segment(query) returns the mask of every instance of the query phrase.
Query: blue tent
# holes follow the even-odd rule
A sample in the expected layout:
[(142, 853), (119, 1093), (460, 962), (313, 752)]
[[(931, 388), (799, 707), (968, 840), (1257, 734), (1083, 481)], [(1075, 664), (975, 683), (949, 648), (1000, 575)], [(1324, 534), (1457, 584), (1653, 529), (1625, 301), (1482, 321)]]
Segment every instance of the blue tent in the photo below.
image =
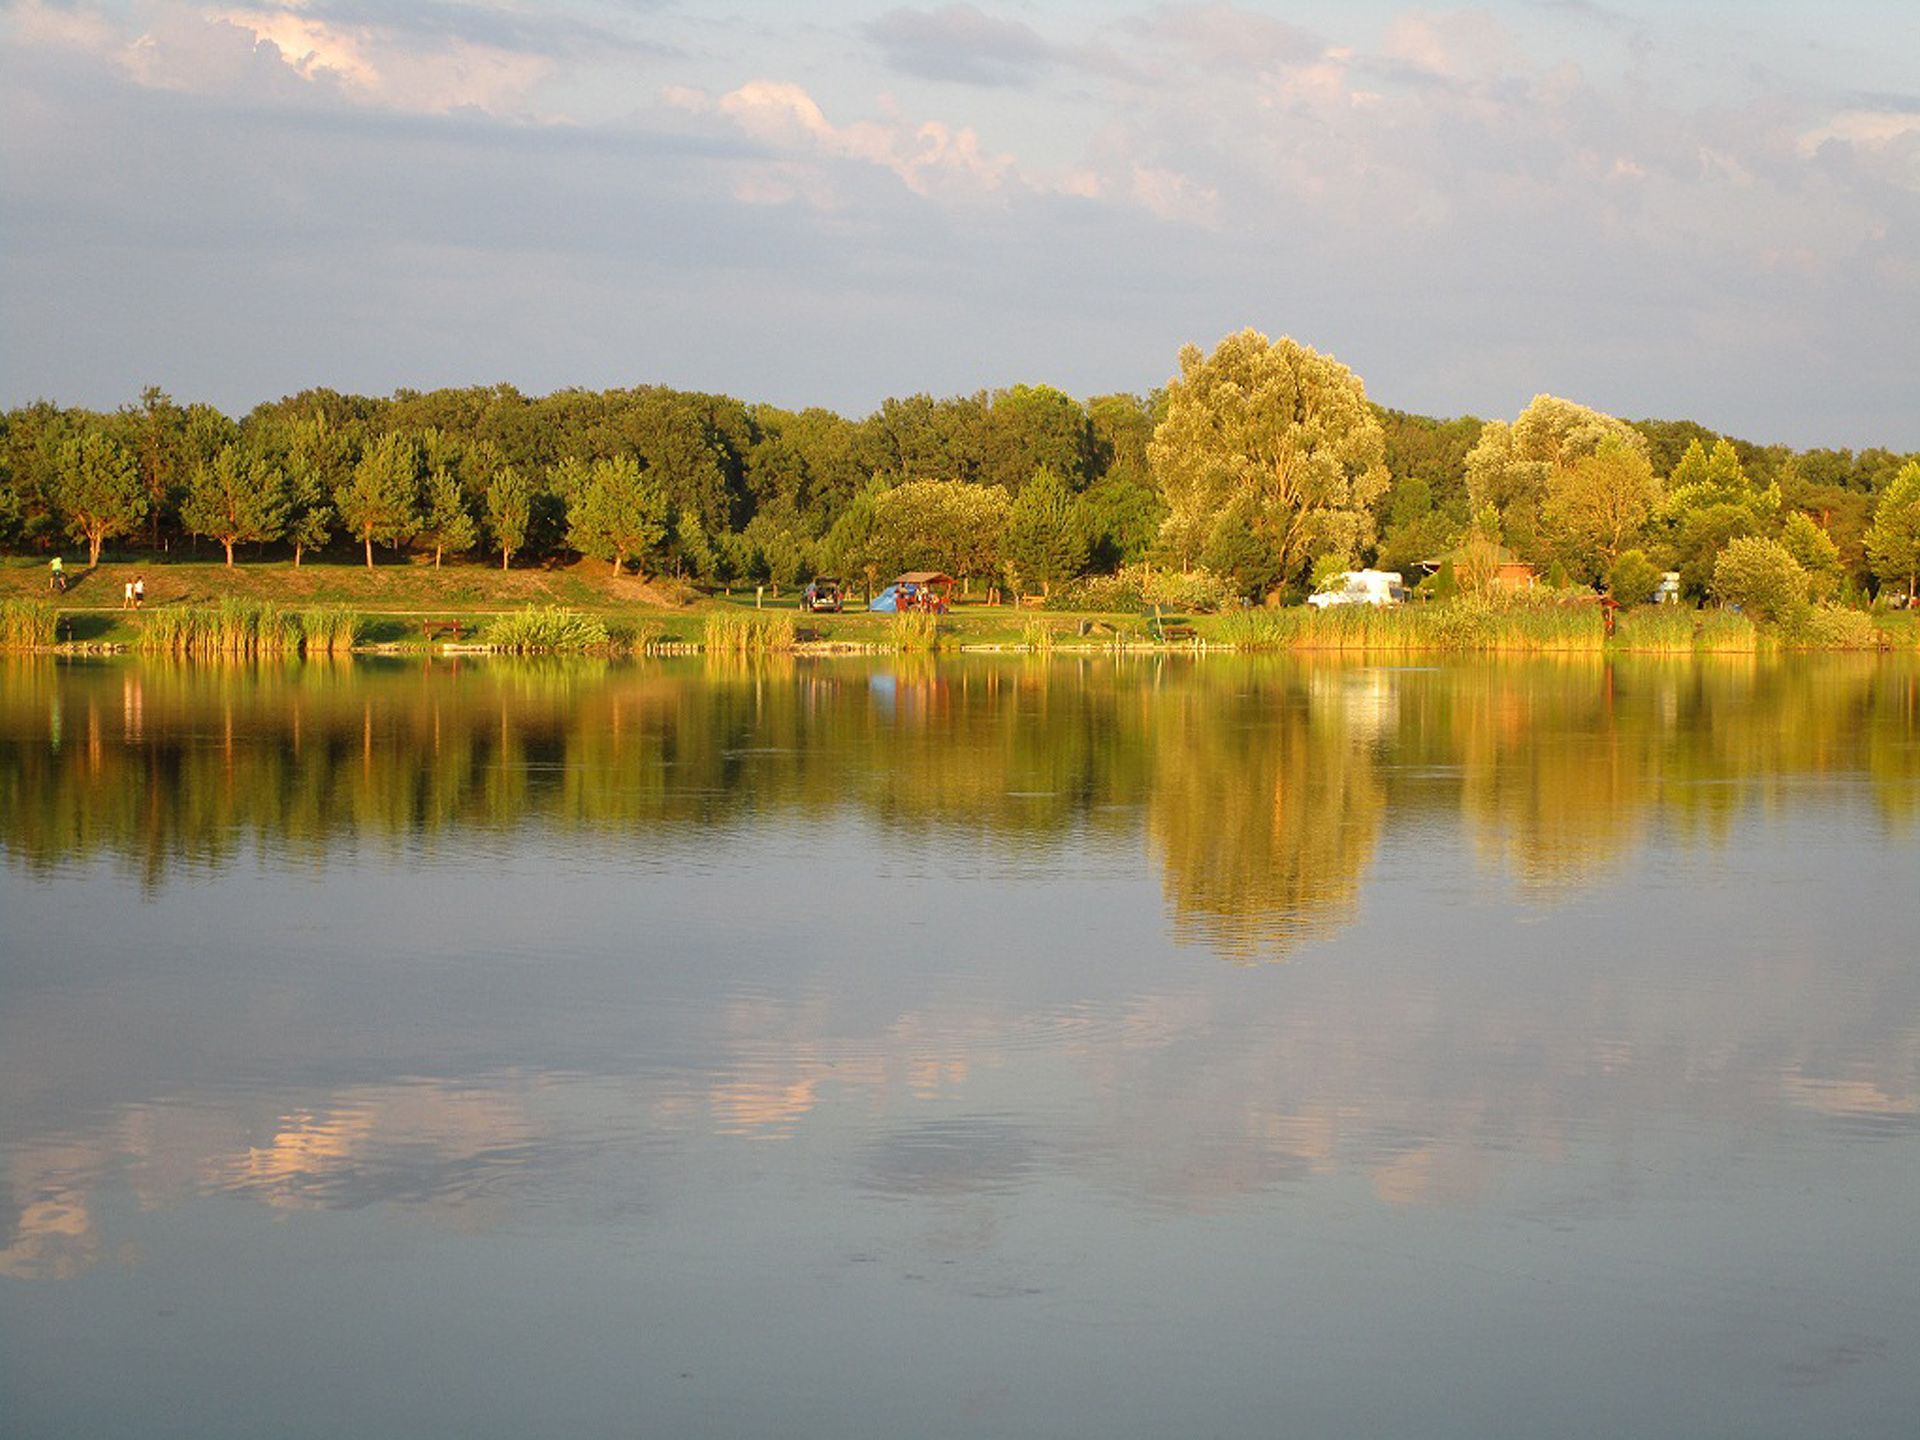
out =
[(877, 595), (869, 604), (869, 610), (873, 612), (890, 613), (897, 613), (899, 608), (899, 585), (889, 585)]

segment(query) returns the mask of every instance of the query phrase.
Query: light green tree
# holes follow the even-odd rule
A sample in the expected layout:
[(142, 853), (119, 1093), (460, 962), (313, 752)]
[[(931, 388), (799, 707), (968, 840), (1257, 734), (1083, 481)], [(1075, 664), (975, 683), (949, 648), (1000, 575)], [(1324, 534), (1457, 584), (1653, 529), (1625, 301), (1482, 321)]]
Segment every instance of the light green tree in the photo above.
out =
[(1876, 575), (1890, 586), (1905, 582), (1909, 606), (1916, 600), (1916, 582), (1920, 577), (1920, 461), (1909, 461), (1898, 471), (1877, 502), (1872, 525), (1866, 537), (1866, 550)]
[(1778, 622), (1796, 617), (1808, 606), (1810, 579), (1785, 546), (1776, 541), (1758, 536), (1741, 536), (1731, 540), (1715, 561), (1713, 591), (1722, 602), (1736, 605), (1756, 620)]
[(1541, 509), (1541, 521), (1564, 561), (1590, 579), (1607, 574), (1624, 546), (1641, 533), (1653, 514), (1661, 494), (1643, 445), (1635, 446), (1616, 433), (1603, 436), (1592, 453), (1550, 468)]
[(911, 481), (873, 495), (872, 555), (882, 571), (936, 569), (964, 579), (998, 572), (1010, 507), (1008, 493), (998, 486), (954, 481)]
[(389, 432), (371, 443), (335, 494), (335, 502), (346, 526), (363, 541), (367, 567), (373, 568), (373, 543), (396, 547), (411, 539), (417, 528), (418, 447), (412, 438), (399, 432)]
[(666, 537), (669, 501), (664, 490), (630, 455), (594, 461), (587, 470), (584, 486), (576, 487), (568, 505), (568, 543), (582, 554), (611, 561), (615, 574), (620, 573), (629, 557), (637, 560), (644, 575), (646, 555)]
[(285, 473), (264, 456), (249, 454), (239, 443), (224, 446), (212, 460), (197, 465), (189, 477), (187, 493), (181, 507), (181, 520), (190, 533), (216, 540), (223, 545), (226, 566), (233, 567), (235, 544), (277, 540), (285, 530), (289, 507)]
[(1781, 542), (1809, 577), (1811, 597), (1817, 602), (1827, 602), (1837, 592), (1842, 578), (1842, 567), (1838, 545), (1809, 515), (1796, 511), (1788, 519), (1780, 535)]
[(148, 501), (134, 454), (118, 440), (90, 428), (62, 443), (57, 468), (57, 500), (70, 534), (89, 546), (89, 566), (97, 566), (104, 541), (134, 530), (146, 513)]
[(1043, 466), (1032, 474), (1010, 507), (1005, 538), (1005, 561), (1021, 589), (1038, 584), (1043, 594), (1050, 594), (1054, 586), (1076, 577), (1087, 562), (1089, 543), (1078, 506), (1058, 472)]
[(1624, 421), (1554, 395), (1536, 396), (1513, 422), (1493, 421), (1486, 423), (1464, 463), (1470, 502), (1475, 511), (1491, 506), (1498, 515), (1505, 543), (1527, 561), (1544, 564), (1549, 558), (1541, 511), (1558, 479), (1580, 460), (1595, 455), (1609, 438), (1645, 457), (1646, 441)]
[(532, 515), (532, 488), (516, 467), (508, 464), (495, 471), (486, 493), (486, 523), (492, 546), (500, 551), (502, 570), (509, 569), (511, 556), (525, 544)]
[(478, 539), (478, 527), (468, 506), (462, 487), (450, 469), (443, 465), (435, 467), (426, 479), (424, 514), (420, 536), (434, 548), (434, 568), (440, 569), (444, 552), (459, 554), (472, 548)]
[[(1271, 558), (1261, 579), (1274, 599), (1282, 586), (1302, 580), (1315, 556), (1325, 554), (1355, 555), (1372, 538), (1372, 505), (1388, 486), (1383, 433), (1359, 378), (1339, 362), (1285, 337), (1276, 342), (1249, 328), (1222, 340), (1208, 356), (1191, 344), (1180, 351), (1180, 374), (1167, 386), (1166, 411), (1148, 447), (1150, 468), (1168, 504), (1162, 542), (1184, 569), (1211, 547), (1245, 551), (1242, 529)], [(1237, 533), (1215, 537), (1223, 526)]]
[(322, 549), (330, 538), (337, 513), (330, 501), (347, 474), (349, 451), (345, 436), (328, 425), (322, 413), (309, 418), (295, 421), (289, 428), (286, 462), (287, 491), (289, 510), (285, 536), (293, 545), (295, 567), (300, 567), (306, 551)]

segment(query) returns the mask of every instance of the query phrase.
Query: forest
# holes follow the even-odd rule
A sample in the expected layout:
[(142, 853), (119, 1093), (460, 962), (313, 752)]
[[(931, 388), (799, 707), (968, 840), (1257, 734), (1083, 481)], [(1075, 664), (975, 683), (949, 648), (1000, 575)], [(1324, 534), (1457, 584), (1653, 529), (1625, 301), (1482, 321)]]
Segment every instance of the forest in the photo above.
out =
[(112, 412), (34, 403), (0, 414), (0, 549), (43, 560), (62, 551), (223, 559), (544, 565), (584, 558), (701, 587), (738, 583), (794, 584), (827, 572), (867, 585), (906, 568), (939, 568), (974, 583), (1097, 602), (1155, 575), (1178, 578), (1187, 604), (1298, 600), (1330, 572), (1373, 564), (1443, 594), (1482, 583), (1496, 562), (1525, 562), (1554, 587), (1600, 587), (1637, 602), (1675, 572), (1686, 600), (1741, 602), (1760, 613), (1791, 604), (1857, 605), (1914, 592), (1920, 564), (1920, 454), (1758, 445), (1685, 420), (1624, 420), (1545, 394), (1512, 419), (1432, 418), (1378, 406), (1347, 367), (1302, 345), (1248, 331), (1180, 353), (1180, 373), (1155, 392), (1076, 398), (1042, 383), (945, 398), (910, 394), (857, 419), (657, 386), (528, 396), (508, 385), (360, 396), (318, 388), (259, 405), (238, 419), (154, 387)]

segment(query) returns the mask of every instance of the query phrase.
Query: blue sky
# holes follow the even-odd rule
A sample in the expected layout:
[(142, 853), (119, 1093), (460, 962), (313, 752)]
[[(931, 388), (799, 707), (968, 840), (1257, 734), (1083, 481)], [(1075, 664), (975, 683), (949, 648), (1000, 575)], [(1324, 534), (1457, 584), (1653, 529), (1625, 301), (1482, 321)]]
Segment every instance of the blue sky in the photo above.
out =
[(315, 383), (369, 392), (505, 380), (529, 390), (655, 382), (862, 413), (887, 395), (1048, 381), (1077, 394), (1152, 388), (1173, 372), (1177, 347), (1251, 325), (1339, 355), (1384, 403), (1431, 413), (1511, 416), (1541, 390), (1628, 415), (1684, 416), (1761, 441), (1920, 447), (1920, 6), (1902, 0), (1633, 4), (1535, 0), (1433, 10), (1386, 0), (1281, 4), (833, 4), (312, 0), (278, 4), (16, 0), (0, 6), (0, 402), (123, 403), (150, 381), (233, 410)]

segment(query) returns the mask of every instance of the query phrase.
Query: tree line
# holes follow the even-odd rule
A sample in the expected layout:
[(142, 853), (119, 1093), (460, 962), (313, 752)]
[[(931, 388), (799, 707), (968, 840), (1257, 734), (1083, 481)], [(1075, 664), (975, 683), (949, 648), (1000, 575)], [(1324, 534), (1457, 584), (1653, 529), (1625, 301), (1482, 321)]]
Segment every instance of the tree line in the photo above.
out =
[(1329, 356), (1248, 330), (1180, 356), (1180, 374), (1157, 392), (1076, 398), (1042, 384), (956, 397), (890, 399), (861, 420), (655, 386), (528, 396), (507, 385), (364, 397), (317, 388), (259, 406), (238, 419), (150, 386), (137, 402), (106, 413), (39, 402), (0, 414), (0, 547), (37, 555), (80, 543), (96, 564), (104, 548), (285, 554), (296, 566), (315, 553), (487, 558), (503, 566), (583, 557), (703, 585), (761, 581), (789, 585), (828, 571), (868, 582), (914, 567), (1046, 593), (1087, 576), (1160, 570), (1215, 578), (1220, 593), (1282, 600), (1301, 595), (1330, 570), (1372, 564), (1417, 576), (1428, 562), (1456, 559), (1471, 584), (1475, 554), (1513, 556), (1558, 581), (1648, 592), (1670, 570), (1694, 599), (1719, 594), (1714, 572), (1737, 540), (1788, 554), (1812, 599), (1861, 597), (1885, 585), (1911, 592), (1920, 563), (1920, 455), (1753, 445), (1688, 422), (1624, 421), (1559, 398), (1540, 395), (1514, 421), (1424, 418), (1371, 404), (1358, 377)]

